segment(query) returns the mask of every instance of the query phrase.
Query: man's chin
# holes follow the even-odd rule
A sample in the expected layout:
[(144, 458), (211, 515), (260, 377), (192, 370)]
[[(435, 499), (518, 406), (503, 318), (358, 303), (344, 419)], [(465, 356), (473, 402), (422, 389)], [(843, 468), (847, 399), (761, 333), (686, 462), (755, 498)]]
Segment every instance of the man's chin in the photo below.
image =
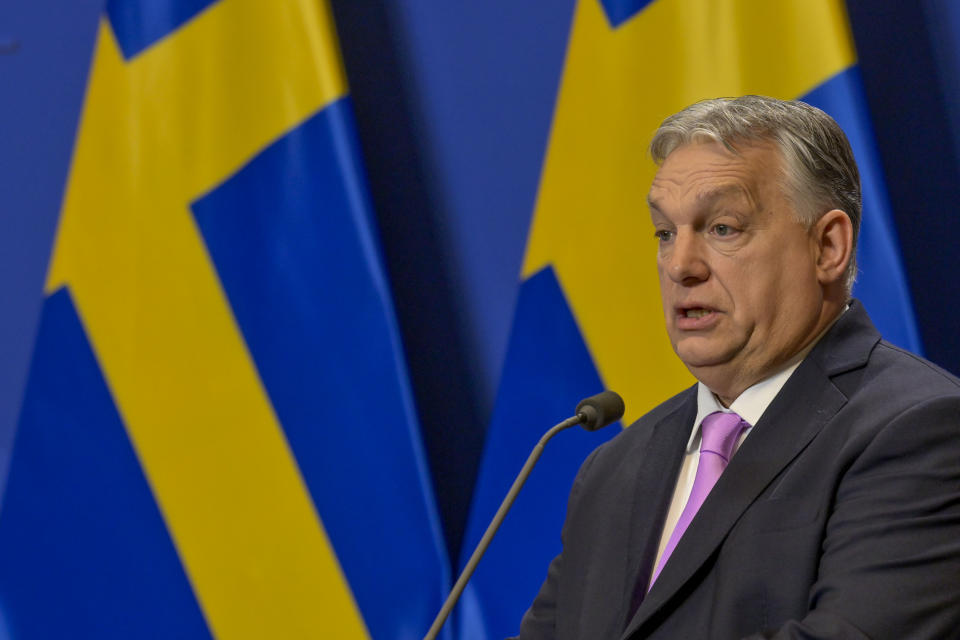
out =
[(722, 349), (715, 345), (687, 344), (690, 340), (685, 340), (676, 345), (675, 350), (678, 357), (690, 371), (696, 375), (696, 370), (703, 370), (725, 365), (731, 361), (734, 350), (728, 348)]

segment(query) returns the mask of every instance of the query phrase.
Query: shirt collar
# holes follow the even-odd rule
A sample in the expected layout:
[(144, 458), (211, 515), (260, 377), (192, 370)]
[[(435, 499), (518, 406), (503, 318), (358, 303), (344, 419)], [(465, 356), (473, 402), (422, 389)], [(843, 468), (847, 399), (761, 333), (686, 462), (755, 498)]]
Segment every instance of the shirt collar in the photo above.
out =
[(750, 387), (740, 394), (730, 407), (726, 408), (719, 402), (714, 394), (702, 383), (698, 383), (698, 410), (694, 425), (687, 447), (688, 451), (699, 449), (700, 426), (704, 418), (715, 412), (734, 412), (740, 415), (751, 427), (757, 423), (767, 408), (802, 361), (801, 359), (778, 373)]

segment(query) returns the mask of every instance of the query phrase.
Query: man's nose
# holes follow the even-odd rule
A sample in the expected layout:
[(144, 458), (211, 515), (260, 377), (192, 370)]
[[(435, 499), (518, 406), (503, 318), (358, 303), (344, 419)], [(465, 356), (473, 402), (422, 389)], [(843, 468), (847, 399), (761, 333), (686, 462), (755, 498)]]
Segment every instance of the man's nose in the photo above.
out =
[(691, 285), (707, 279), (710, 271), (703, 254), (705, 248), (701, 239), (697, 233), (688, 233), (681, 231), (676, 236), (667, 257), (665, 266), (670, 279), (679, 284)]

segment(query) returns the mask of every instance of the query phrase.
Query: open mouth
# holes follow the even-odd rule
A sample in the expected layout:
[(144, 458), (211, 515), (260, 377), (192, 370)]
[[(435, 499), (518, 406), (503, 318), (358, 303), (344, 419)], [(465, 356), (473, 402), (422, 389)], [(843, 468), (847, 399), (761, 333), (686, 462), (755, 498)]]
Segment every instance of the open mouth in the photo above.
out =
[(714, 309), (696, 306), (684, 308), (677, 308), (676, 327), (682, 330), (698, 330), (711, 328), (718, 318), (718, 312)]

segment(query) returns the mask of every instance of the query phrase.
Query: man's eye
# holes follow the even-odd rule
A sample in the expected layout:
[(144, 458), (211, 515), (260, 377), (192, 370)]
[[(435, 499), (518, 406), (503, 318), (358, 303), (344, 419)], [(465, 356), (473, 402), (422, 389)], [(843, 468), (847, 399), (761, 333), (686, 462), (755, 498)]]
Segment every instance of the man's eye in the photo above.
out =
[(735, 229), (727, 225), (723, 224), (718, 224), (713, 227), (713, 233), (719, 237), (727, 237), (732, 235), (735, 233)]
[(673, 232), (668, 230), (656, 230), (655, 233), (655, 237), (661, 242), (667, 242), (673, 238)]

